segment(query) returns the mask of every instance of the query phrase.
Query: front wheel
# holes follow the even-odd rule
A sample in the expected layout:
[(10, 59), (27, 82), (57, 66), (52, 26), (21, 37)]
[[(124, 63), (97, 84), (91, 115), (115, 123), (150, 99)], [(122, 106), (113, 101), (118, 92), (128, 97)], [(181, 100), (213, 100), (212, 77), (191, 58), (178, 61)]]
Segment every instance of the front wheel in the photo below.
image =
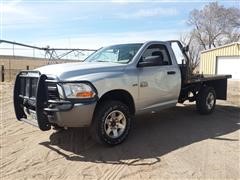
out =
[(98, 106), (94, 115), (93, 121), (91, 127), (91, 134), (94, 139), (98, 142), (104, 144), (112, 145), (116, 145), (122, 143), (126, 138), (129, 132), (131, 125), (131, 114), (130, 114), (128, 106), (127, 106), (121, 102), (117, 101), (106, 101)]
[(216, 94), (214, 88), (210, 87), (204, 87), (199, 93), (198, 98), (197, 96), (196, 104), (197, 110), (198, 110), (200, 114), (208, 114), (212, 113), (213, 109), (214, 111), (216, 100)]

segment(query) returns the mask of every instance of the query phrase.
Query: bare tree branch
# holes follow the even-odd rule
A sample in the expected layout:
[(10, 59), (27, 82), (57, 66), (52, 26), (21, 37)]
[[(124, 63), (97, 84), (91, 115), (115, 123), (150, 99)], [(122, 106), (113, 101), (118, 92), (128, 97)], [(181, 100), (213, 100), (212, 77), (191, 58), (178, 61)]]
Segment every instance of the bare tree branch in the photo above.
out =
[(180, 36), (180, 41), (185, 45), (189, 44), (189, 49), (190, 67), (192, 72), (198, 67), (200, 59), (200, 51), (208, 49), (233, 42), (240, 41), (240, 9), (233, 7), (227, 8), (221, 5), (216, 2), (212, 2), (199, 10), (195, 9), (191, 11), (187, 22), (188, 25), (192, 26), (193, 29), (188, 33)]
[(235, 7), (227, 8), (218, 4), (217, 2), (212, 2), (205, 6), (203, 9), (199, 10), (194, 9), (196, 10), (191, 11), (188, 22), (187, 23), (191, 26), (193, 27), (192, 33), (194, 37), (199, 43), (202, 47), (204, 49), (211, 48), (212, 46), (215, 47), (231, 42), (239, 41), (240, 33), (240, 9)]

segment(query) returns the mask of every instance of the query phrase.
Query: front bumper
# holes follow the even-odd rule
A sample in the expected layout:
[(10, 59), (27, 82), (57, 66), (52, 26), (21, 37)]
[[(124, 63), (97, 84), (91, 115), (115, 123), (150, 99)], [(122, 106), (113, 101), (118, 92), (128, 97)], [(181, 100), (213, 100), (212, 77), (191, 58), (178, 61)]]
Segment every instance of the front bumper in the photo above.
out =
[(17, 119), (39, 127), (42, 131), (50, 130), (52, 125), (57, 125), (61, 127), (83, 127), (91, 125), (92, 118), (96, 104), (97, 100), (97, 95), (94, 99), (82, 101), (80, 100), (67, 100), (52, 98), (53, 94), (49, 93), (49, 84), (53, 87), (59, 83), (63, 83), (63, 81), (59, 81), (55, 79), (50, 78), (43, 74), (37, 71), (21, 71), (16, 78), (14, 89), (14, 106), (15, 112)]
[(74, 104), (72, 109), (67, 111), (59, 111), (54, 113), (54, 115), (53, 119), (49, 119), (50, 122), (62, 127), (86, 127), (90, 125), (92, 120), (92, 118), (96, 104), (96, 102), (91, 102), (93, 103), (78, 103)]

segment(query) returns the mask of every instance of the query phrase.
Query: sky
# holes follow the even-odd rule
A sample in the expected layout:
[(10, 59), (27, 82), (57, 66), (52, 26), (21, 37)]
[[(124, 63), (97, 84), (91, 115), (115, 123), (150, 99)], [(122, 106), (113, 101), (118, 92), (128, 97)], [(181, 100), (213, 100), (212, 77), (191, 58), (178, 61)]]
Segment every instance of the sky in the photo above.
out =
[[(84, 1), (76, 0), (0, 0), (0, 39), (25, 43), (42, 47), (48, 45), (54, 48), (58, 47), (65, 48), (98, 48), (111, 44), (131, 42), (142, 42), (150, 40), (160, 40), (179, 39), (180, 35), (187, 32), (192, 28), (186, 24), (190, 12), (194, 9), (200, 9), (211, 1), (199, 0), (166, 0), (162, 1), (158, 0), (134, 0), (130, 1), (124, 0), (99, 1), (95, 0)], [(229, 0), (218, 1), (218, 3), (227, 7), (240, 7), (239, 1)]]

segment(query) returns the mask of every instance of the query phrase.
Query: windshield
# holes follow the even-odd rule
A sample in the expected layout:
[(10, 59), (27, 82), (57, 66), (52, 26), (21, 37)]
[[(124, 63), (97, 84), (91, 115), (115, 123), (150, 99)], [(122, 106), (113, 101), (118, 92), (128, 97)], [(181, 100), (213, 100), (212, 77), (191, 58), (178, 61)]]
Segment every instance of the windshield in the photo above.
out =
[(143, 44), (137, 43), (139, 44), (127, 44), (115, 45), (103, 48), (97, 51), (88, 57), (85, 61), (88, 62), (109, 62), (118, 63), (122, 63), (126, 64), (130, 62), (142, 45)]

